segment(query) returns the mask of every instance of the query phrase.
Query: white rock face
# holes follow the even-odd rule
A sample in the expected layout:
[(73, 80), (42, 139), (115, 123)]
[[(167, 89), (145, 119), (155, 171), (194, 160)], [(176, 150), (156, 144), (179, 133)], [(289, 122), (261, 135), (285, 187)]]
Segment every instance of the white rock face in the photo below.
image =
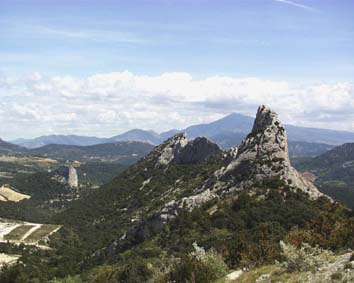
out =
[(65, 184), (72, 188), (78, 188), (79, 185), (77, 171), (74, 166), (70, 165), (66, 166), (62, 166), (58, 168), (53, 172), (54, 174), (52, 178), (59, 182), (63, 184)]
[(288, 186), (294, 189), (299, 189), (308, 194), (311, 198), (315, 199), (323, 195), (313, 184), (304, 178), (291, 166), (288, 153), (288, 147), (286, 131), (279, 119), (277, 114), (267, 107), (263, 105), (259, 107), (252, 131), (246, 138), (238, 149), (237, 155), (227, 166), (222, 172), (217, 173), (221, 181), (229, 182), (233, 183), (230, 190), (236, 190), (254, 186), (269, 181), (279, 180)]
[(68, 179), (67, 181), (69, 186), (73, 188), (78, 188), (78, 177), (76, 169), (72, 166), (70, 164), (69, 168)]
[(161, 222), (165, 224), (168, 220), (175, 218), (178, 215), (179, 211), (184, 210), (191, 211), (196, 208), (200, 207), (207, 202), (213, 199), (218, 198), (217, 194), (212, 192), (208, 189), (198, 194), (187, 197), (185, 197), (178, 201), (173, 200), (166, 204), (161, 210), (158, 215), (158, 216), (161, 220)]
[(162, 152), (161, 152), (156, 165), (168, 165), (175, 157), (181, 149), (187, 145), (188, 141), (185, 133), (181, 133), (181, 134), (176, 135), (168, 140), (160, 146)]

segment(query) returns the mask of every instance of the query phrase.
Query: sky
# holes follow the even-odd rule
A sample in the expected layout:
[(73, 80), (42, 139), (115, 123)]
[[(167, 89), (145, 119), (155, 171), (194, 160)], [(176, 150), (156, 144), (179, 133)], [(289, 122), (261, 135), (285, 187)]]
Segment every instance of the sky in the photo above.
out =
[(9, 140), (21, 137), (32, 137), (49, 134), (72, 134), (102, 136), (112, 136), (134, 128), (152, 129), (158, 132), (213, 121), (233, 112), (254, 116), (258, 104), (267, 104), (278, 112), (284, 122), (298, 125), (354, 131), (354, 1), (348, 0), (133, 0), (126, 1), (110, 0), (0, 0), (0, 124), (0, 138)]

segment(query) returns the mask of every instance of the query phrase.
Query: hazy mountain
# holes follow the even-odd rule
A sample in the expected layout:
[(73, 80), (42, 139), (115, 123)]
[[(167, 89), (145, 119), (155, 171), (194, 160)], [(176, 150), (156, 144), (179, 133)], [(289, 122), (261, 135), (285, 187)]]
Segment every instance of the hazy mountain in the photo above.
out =
[(157, 133), (153, 131), (147, 131), (139, 129), (134, 129), (119, 135), (106, 139), (106, 142), (128, 141), (135, 141), (146, 142), (152, 144), (158, 144), (162, 142), (162, 140), (161, 136)]
[(211, 137), (219, 134), (225, 132), (230, 132), (243, 133), (245, 137), (250, 131), (251, 131), (254, 119), (254, 118), (235, 113), (233, 113), (225, 117), (216, 121), (206, 124), (202, 124), (190, 126), (185, 129), (180, 130), (187, 133), (188, 137), (193, 138), (199, 136), (204, 136)]
[(312, 156), (312, 157), (317, 156), (326, 152), (330, 150), (336, 146), (327, 144), (319, 143), (306, 142), (298, 141), (289, 141), (289, 154), (291, 157)]
[(292, 125), (286, 125), (287, 130), (288, 134), (290, 140), (295, 141), (303, 141), (317, 143), (322, 143), (336, 145), (340, 145), (344, 143), (354, 142), (354, 132), (340, 131), (325, 129), (312, 128), (304, 127), (300, 127)]
[(11, 143), (25, 147), (30, 148), (36, 148), (44, 146), (50, 144), (75, 145), (79, 145), (84, 146), (97, 144), (102, 143), (107, 140), (103, 138), (84, 136), (72, 135), (46, 135), (48, 136), (43, 136), (32, 139), (18, 139), (11, 141)]
[[(253, 123), (253, 118), (251, 117), (235, 113), (233, 113), (225, 117), (211, 123), (195, 125), (179, 130), (175, 129), (158, 134), (157, 132), (138, 129), (131, 130), (122, 134), (109, 138), (102, 138), (81, 136), (69, 135), (71, 136), (59, 135), (44, 136), (33, 139), (17, 139), (12, 143), (30, 148), (38, 147), (50, 144), (83, 145), (90, 145), (102, 143), (106, 143), (120, 141), (138, 141), (151, 143), (156, 145), (179, 132), (186, 132), (189, 138), (193, 138), (199, 136), (205, 136), (216, 142), (222, 147), (226, 148), (239, 145), (250, 131)], [(290, 147), (290, 150), (294, 149), (298, 150), (294, 154), (298, 155), (301, 148), (310, 152), (309, 155), (314, 155), (317, 150), (321, 153), (323, 149), (327, 148), (326, 144), (333, 145), (338, 145), (350, 142), (354, 142), (354, 132), (337, 131), (333, 130), (312, 128), (300, 127), (292, 125), (286, 125), (289, 141), (303, 142), (310, 143), (299, 148), (299, 142), (296, 147)]]

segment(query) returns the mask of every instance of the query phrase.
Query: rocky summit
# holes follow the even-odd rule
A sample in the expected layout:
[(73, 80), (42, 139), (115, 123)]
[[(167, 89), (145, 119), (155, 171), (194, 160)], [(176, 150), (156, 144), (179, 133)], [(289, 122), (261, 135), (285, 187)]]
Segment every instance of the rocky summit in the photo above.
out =
[(300, 190), (308, 194), (310, 198), (316, 199), (323, 194), (310, 182), (305, 179), (291, 166), (288, 153), (288, 147), (286, 131), (276, 113), (266, 106), (262, 105), (258, 109), (255, 121), (251, 132), (245, 139), (240, 146), (234, 159), (232, 159), (226, 167), (216, 172), (217, 180), (218, 178), (217, 186), (219, 186), (226, 192), (248, 188), (261, 185), (265, 185), (271, 181), (276, 181), (281, 185)]

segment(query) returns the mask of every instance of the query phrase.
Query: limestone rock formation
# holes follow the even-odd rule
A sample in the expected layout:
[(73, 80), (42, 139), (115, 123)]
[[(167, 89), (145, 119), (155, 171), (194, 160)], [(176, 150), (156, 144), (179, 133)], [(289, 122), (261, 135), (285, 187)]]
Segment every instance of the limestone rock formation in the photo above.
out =
[(77, 170), (71, 165), (67, 166), (62, 166), (58, 168), (58, 169), (54, 171), (54, 178), (58, 181), (64, 184), (67, 184), (69, 187), (74, 188), (78, 188), (79, 185), (78, 180)]
[(183, 148), (187, 145), (188, 141), (185, 133), (180, 133), (169, 139), (165, 142), (156, 148), (154, 152), (155, 152), (160, 155), (159, 156), (157, 161), (156, 166), (163, 165), (168, 165), (175, 157), (181, 150)]
[(222, 152), (218, 145), (212, 142), (204, 137), (198, 137), (190, 141), (188, 141), (185, 133), (179, 133), (165, 142), (154, 150), (153, 155), (158, 155), (158, 156), (155, 168), (156, 167), (170, 164), (172, 162), (178, 164), (192, 164), (200, 162), (207, 160), (211, 156)]
[(212, 142), (204, 137), (197, 137), (186, 144), (174, 158), (174, 162), (178, 164), (191, 164), (201, 162), (207, 160), (211, 156), (217, 154), (221, 152), (221, 150), (218, 145)]
[(265, 185), (271, 182), (276, 182), (288, 186), (293, 189), (299, 189), (315, 199), (322, 195), (315, 186), (304, 178), (291, 166), (288, 153), (288, 147), (286, 131), (279, 119), (277, 114), (267, 107), (262, 104), (258, 109), (252, 132), (248, 135), (239, 148), (236, 157), (229, 163), (225, 169), (217, 173), (221, 182), (225, 182), (227, 187), (226, 191), (238, 190), (262, 184)]
[(69, 186), (75, 188), (77, 188), (79, 184), (78, 183), (78, 177), (76, 169), (72, 166), (70, 164), (69, 168), (68, 179), (67, 181)]

